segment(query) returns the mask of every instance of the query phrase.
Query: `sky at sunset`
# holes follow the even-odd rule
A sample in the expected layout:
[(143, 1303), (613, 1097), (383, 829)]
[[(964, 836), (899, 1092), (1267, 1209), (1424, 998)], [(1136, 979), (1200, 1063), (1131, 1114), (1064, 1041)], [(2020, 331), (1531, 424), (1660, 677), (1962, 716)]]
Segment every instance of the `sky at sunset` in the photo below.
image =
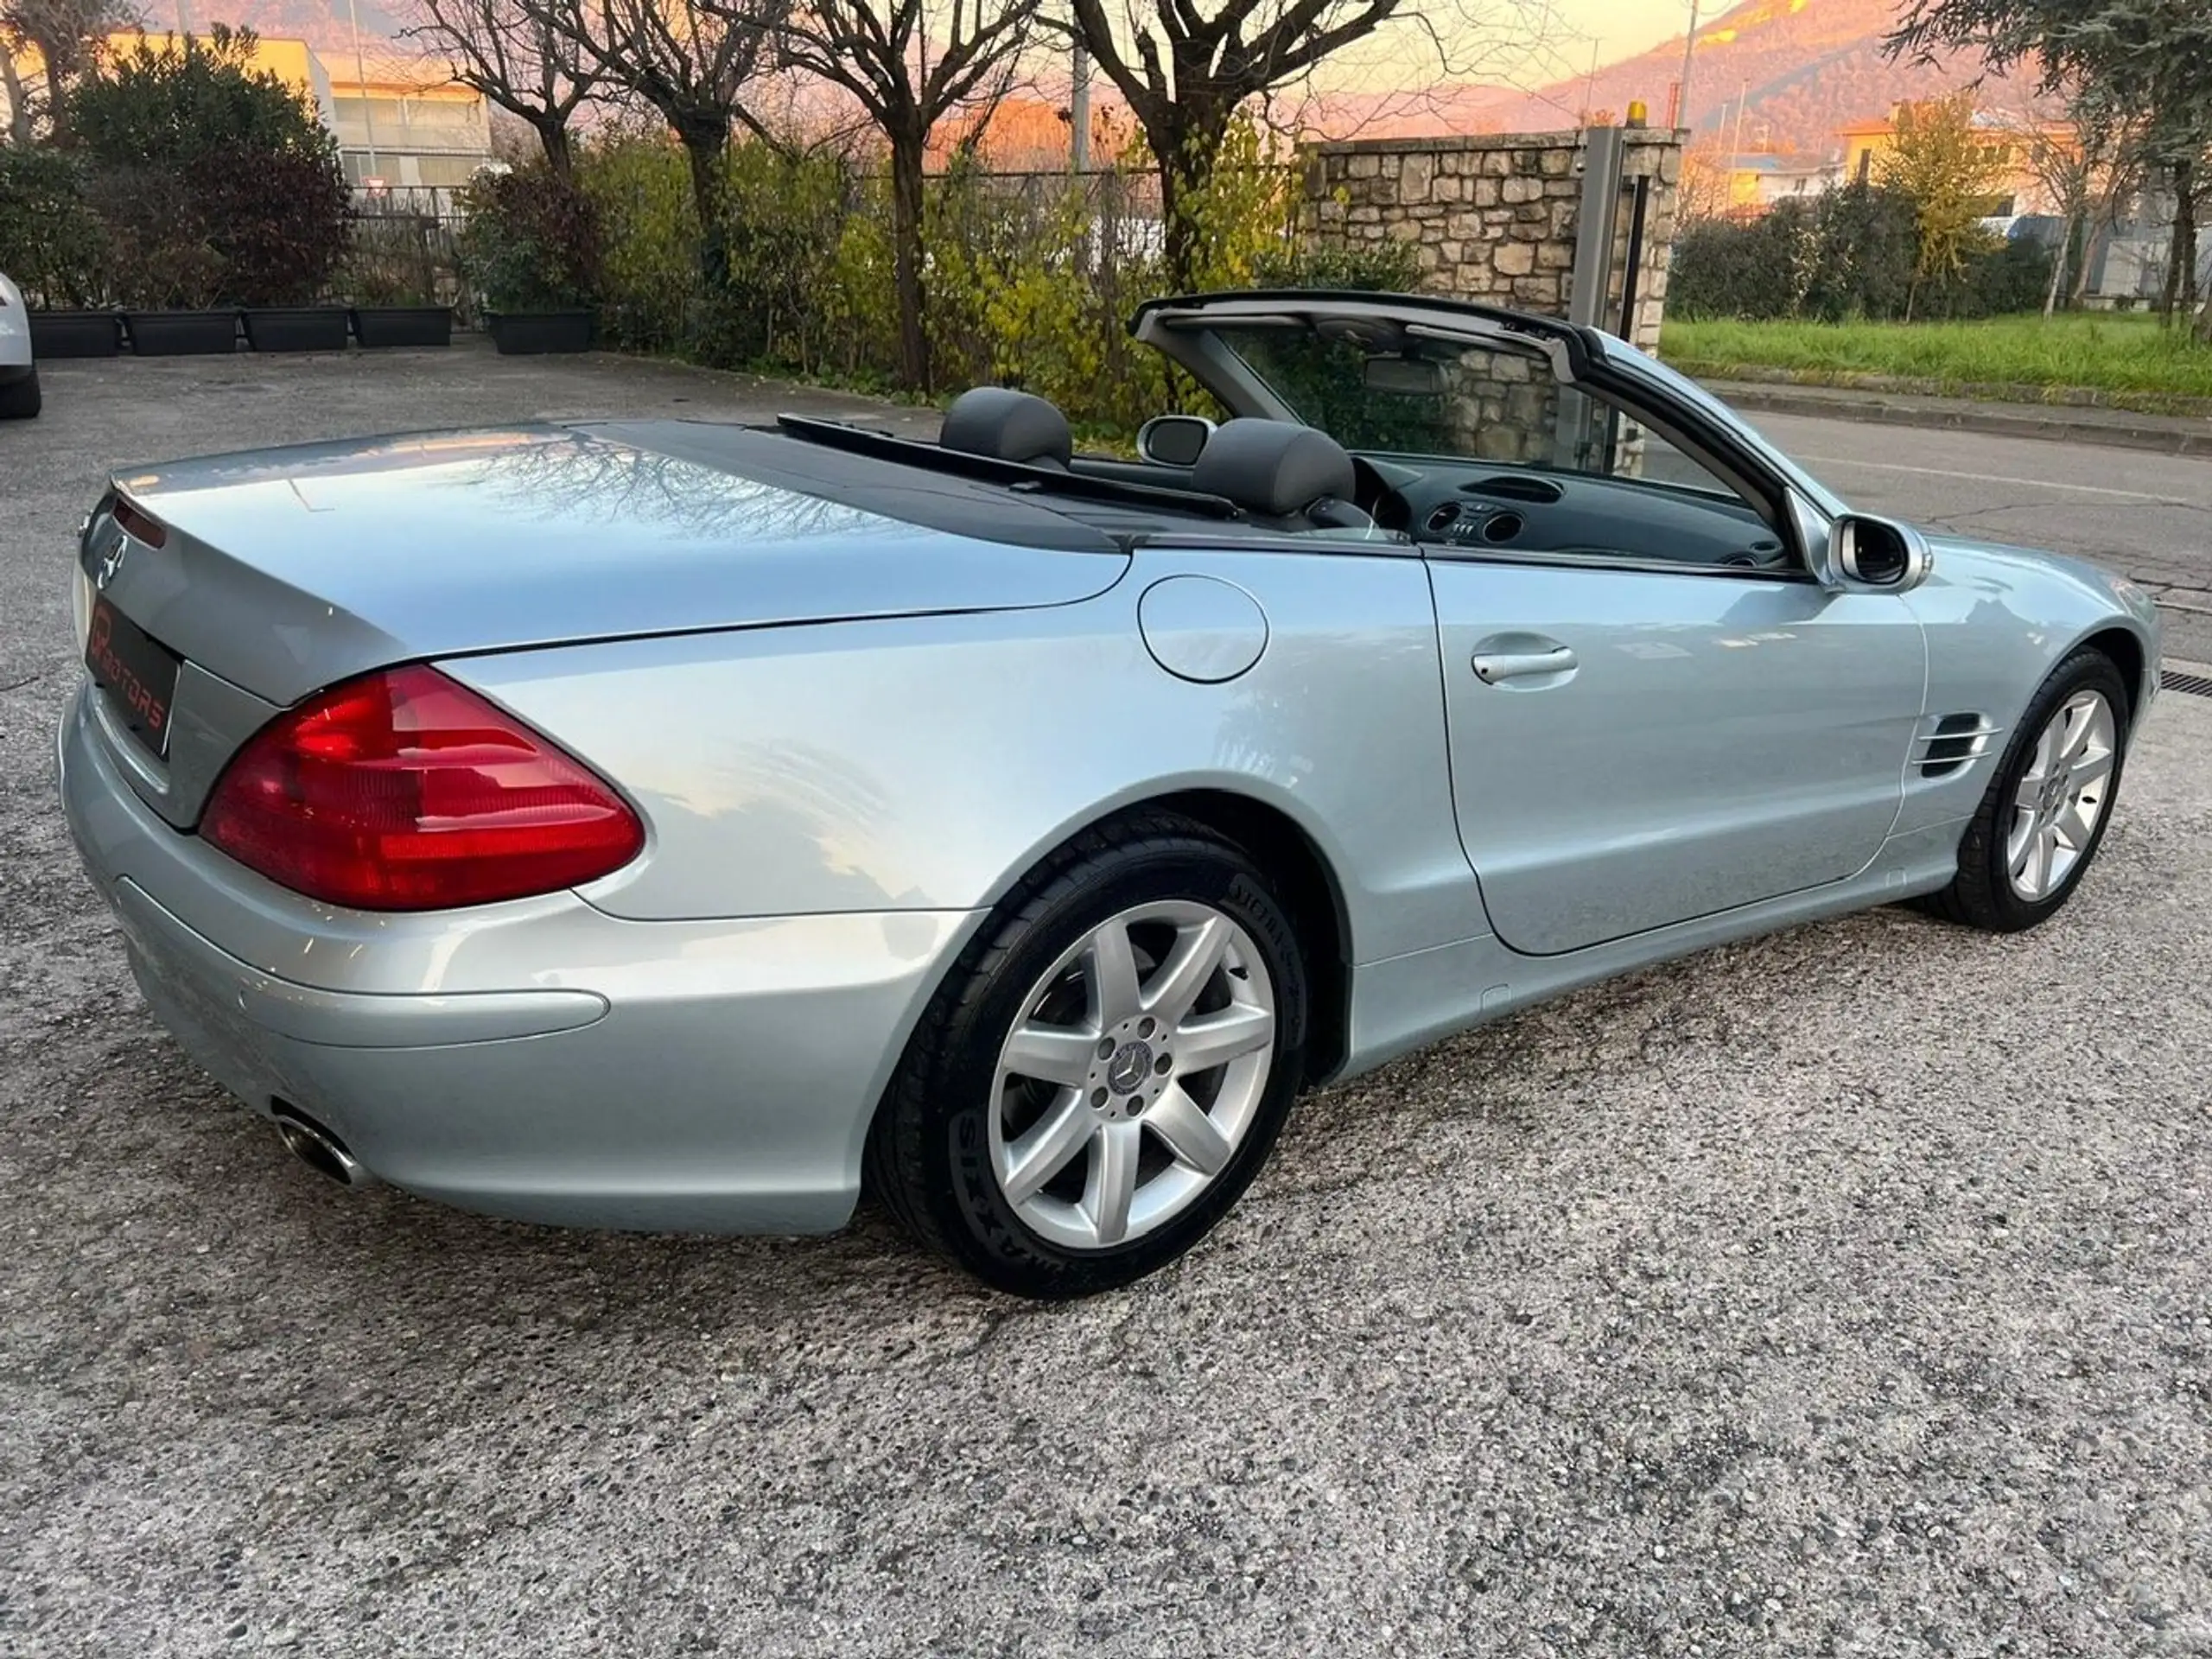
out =
[[(1688, 0), (1554, 0), (1563, 27), (1577, 35), (1596, 38), (1603, 61), (1626, 58), (1669, 39), (1679, 39), (1688, 23)], [(1734, 0), (1707, 0), (1700, 15), (1707, 21), (1730, 9)]]
[[(1580, 75), (1590, 68), (1593, 49), (1601, 63), (1617, 61), (1681, 36), (1688, 21), (1689, 0), (1437, 0), (1408, 7), (1452, 42), (1453, 79), (1529, 88)], [(1327, 90), (1366, 91), (1433, 84), (1440, 78), (1423, 26), (1400, 21), (1343, 52), (1315, 76), (1316, 86)], [(1733, 8), (1739, 0), (1702, 0), (1701, 18), (1707, 23)]]

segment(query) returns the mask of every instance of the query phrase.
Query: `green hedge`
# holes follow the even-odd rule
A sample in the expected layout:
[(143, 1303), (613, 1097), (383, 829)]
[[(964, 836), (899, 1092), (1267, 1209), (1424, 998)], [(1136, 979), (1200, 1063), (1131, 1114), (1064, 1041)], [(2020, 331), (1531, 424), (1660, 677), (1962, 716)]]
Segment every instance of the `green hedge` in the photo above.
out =
[(2041, 245), (1987, 235), (1970, 256), (1961, 276), (1929, 290), (1915, 292), (1913, 276), (1918, 249), (1917, 218), (1910, 197), (1886, 186), (1855, 184), (1815, 199), (1784, 200), (1751, 220), (1713, 219), (1691, 224), (1677, 238), (1669, 288), (1669, 311), (1685, 317), (1841, 321), (1978, 318), (2030, 309), (2040, 304), (2050, 276), (2052, 254)]

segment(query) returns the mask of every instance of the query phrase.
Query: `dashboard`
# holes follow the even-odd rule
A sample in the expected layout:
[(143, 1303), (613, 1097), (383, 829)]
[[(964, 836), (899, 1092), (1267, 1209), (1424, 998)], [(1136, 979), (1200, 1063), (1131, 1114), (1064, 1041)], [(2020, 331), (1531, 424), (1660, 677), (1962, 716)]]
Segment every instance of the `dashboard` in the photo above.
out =
[(1795, 562), (1782, 538), (1748, 505), (1733, 499), (1647, 480), (1611, 479), (1471, 461), (1418, 467), (1365, 455), (1355, 457), (1359, 505), (1382, 529), (1402, 534), (1418, 543), (1456, 549), (1639, 558), (1764, 570), (1788, 570)]

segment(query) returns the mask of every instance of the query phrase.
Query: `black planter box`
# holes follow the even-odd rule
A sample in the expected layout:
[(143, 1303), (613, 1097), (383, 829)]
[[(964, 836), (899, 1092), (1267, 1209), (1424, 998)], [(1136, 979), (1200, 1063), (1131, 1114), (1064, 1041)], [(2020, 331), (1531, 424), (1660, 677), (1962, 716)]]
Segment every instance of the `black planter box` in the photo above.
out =
[(347, 345), (348, 314), (343, 308), (246, 308), (242, 314), (246, 340), (252, 349), (262, 352), (343, 351)]
[(486, 321), (497, 351), (502, 354), (528, 354), (584, 352), (590, 348), (594, 330), (593, 312), (582, 308), (570, 310), (488, 315)]
[(28, 314), (34, 358), (39, 359), (75, 358), (113, 357), (120, 346), (120, 323), (117, 314), (111, 311), (32, 311)]
[(362, 348), (415, 347), (449, 347), (452, 335), (453, 313), (448, 307), (428, 306), (424, 307), (355, 307), (352, 313), (353, 337)]
[(227, 309), (218, 311), (125, 311), (123, 315), (133, 353), (139, 355), (207, 354), (231, 353), (237, 348), (238, 312)]

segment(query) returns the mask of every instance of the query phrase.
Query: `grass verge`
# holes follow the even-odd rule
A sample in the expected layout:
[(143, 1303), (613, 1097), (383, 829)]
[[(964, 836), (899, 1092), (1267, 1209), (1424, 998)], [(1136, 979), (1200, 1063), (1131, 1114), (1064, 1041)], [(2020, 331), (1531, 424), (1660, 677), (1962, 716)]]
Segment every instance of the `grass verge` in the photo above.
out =
[(1745, 371), (1782, 370), (1810, 383), (1848, 385), (1853, 377), (1872, 375), (1931, 383), (1929, 390), (1956, 395), (2171, 410), (2189, 400), (2212, 399), (2212, 348), (2193, 343), (2183, 332), (2162, 330), (2150, 315), (2110, 315), (2008, 317), (1975, 322), (1840, 324), (1669, 320), (1664, 327), (1661, 352), (1670, 361), (1705, 378), (1724, 378)]

